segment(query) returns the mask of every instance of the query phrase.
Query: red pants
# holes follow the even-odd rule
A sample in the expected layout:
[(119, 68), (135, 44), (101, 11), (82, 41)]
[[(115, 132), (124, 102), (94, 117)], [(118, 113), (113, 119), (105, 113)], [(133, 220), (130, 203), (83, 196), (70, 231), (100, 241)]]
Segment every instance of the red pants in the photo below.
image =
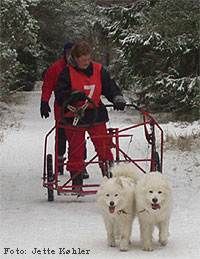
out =
[[(106, 124), (101, 124), (99, 125), (93, 126), (92, 128), (88, 129), (67, 127), (65, 130), (66, 130), (66, 134), (69, 145), (68, 153), (68, 157), (67, 170), (70, 171), (78, 171), (82, 170), (84, 166), (83, 165), (82, 163), (84, 159), (85, 145), (85, 131), (87, 131), (90, 136), (93, 143), (99, 159), (99, 161), (105, 161), (103, 160), (109, 161), (113, 160), (113, 156), (109, 145), (110, 141), (109, 138), (99, 137), (95, 137), (93, 136), (103, 135), (107, 135), (107, 133)], [(100, 167), (103, 168), (103, 164), (99, 163)]]

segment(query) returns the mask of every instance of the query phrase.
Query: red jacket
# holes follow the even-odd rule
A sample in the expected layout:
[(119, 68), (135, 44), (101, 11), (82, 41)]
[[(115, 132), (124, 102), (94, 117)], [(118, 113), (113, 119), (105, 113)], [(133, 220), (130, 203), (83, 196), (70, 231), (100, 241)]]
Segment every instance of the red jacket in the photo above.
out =
[[(45, 76), (42, 87), (42, 92), (41, 101), (44, 101), (49, 102), (50, 97), (51, 99), (52, 92), (55, 92), (56, 85), (57, 83), (57, 79), (59, 75), (62, 71), (66, 65), (66, 63), (64, 57), (62, 59), (56, 62), (51, 66), (49, 68), (45, 74)], [(60, 116), (61, 109), (62, 108), (57, 105), (56, 101), (54, 101), (54, 112), (55, 120), (58, 120)]]

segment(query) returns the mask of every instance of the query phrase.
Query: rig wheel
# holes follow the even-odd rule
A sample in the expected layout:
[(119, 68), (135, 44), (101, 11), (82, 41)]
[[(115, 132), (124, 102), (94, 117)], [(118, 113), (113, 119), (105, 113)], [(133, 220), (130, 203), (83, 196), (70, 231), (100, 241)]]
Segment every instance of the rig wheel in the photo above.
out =
[[(53, 155), (49, 154), (47, 156), (47, 179), (48, 183), (51, 182), (53, 182), (54, 178), (53, 171), (53, 161), (52, 156)], [(54, 192), (53, 190), (48, 188), (48, 201), (54, 201)]]

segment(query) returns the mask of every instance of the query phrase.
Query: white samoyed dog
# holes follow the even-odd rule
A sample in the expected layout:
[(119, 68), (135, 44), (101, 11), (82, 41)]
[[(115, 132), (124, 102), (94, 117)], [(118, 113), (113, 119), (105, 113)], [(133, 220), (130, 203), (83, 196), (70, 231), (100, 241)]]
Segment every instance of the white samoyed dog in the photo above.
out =
[(169, 222), (172, 210), (172, 190), (169, 183), (166, 175), (159, 172), (150, 172), (150, 173), (142, 175), (137, 183), (136, 188), (136, 207), (137, 213), (139, 220), (141, 237), (143, 245), (143, 249), (146, 251), (152, 251), (152, 235), (154, 227), (157, 226), (159, 230), (159, 243), (162, 245), (166, 245), (168, 240), (168, 234)]
[[(107, 245), (114, 248), (116, 244), (115, 241), (116, 238), (120, 238), (120, 251), (127, 251), (130, 240), (133, 220), (134, 220), (136, 208), (135, 207), (135, 193), (136, 181), (140, 179), (136, 176), (138, 176), (140, 172), (135, 172), (133, 177), (133, 167), (127, 164), (120, 165), (116, 165), (112, 170), (113, 178), (109, 179), (105, 176), (99, 190), (97, 194), (97, 201), (102, 213), (106, 228), (107, 232)], [(134, 168), (135, 171), (138, 169)]]

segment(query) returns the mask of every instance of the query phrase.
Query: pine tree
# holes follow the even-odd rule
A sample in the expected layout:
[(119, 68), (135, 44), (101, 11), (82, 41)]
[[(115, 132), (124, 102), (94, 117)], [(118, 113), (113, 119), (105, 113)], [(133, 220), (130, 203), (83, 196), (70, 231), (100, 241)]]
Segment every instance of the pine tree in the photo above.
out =
[(120, 84), (125, 83), (124, 88), (131, 88), (140, 89), (139, 102), (148, 105), (154, 104), (154, 107), (167, 110), (188, 110), (192, 108), (199, 109), (200, 105), (199, 66), (199, 2), (195, 0), (158, 0), (154, 1), (140, 0), (127, 7), (113, 7), (104, 9), (103, 12), (107, 17), (106, 22), (102, 20), (102, 31), (106, 31), (117, 49), (118, 56), (114, 62), (114, 67), (111, 63), (111, 68), (118, 66), (117, 73), (121, 70), (119, 80)]
[(36, 76), (36, 64), (35, 60), (38, 54), (37, 51), (37, 35), (39, 27), (37, 26), (37, 22), (30, 14), (28, 9), (31, 4), (33, 5), (37, 4), (37, 0), (15, 0), (11, 1), (7, 0), (2, 0), (1, 5), (1, 72), (1, 83), (0, 94), (1, 96), (9, 92), (18, 88), (24, 87), (24, 89), (29, 89), (33, 88)]

